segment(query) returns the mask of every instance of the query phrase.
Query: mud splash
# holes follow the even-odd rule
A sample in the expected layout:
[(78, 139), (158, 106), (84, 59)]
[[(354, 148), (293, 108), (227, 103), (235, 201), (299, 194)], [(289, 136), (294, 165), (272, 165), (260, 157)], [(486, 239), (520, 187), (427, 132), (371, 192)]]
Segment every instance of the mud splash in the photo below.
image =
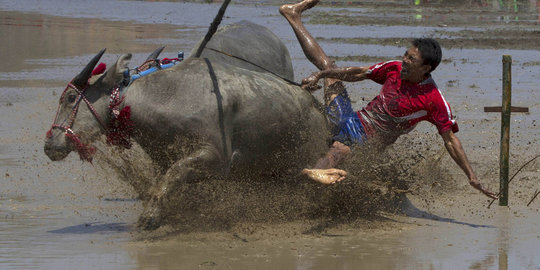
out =
[[(165, 54), (175, 54), (177, 50), (189, 51), (203, 34), (219, 4), (170, 3), (110, 1), (93, 2), (75, 1), (0, 1), (0, 31), (10, 37), (1, 46), (5, 54), (0, 55), (3, 65), (0, 69), (0, 169), (0, 226), (0, 264), (2, 268), (124, 268), (128, 269), (155, 268), (273, 269), (280, 268), (313, 269), (351, 268), (364, 269), (536, 269), (540, 264), (537, 254), (539, 234), (538, 198), (528, 207), (524, 207), (538, 187), (539, 163), (529, 164), (511, 184), (510, 207), (485, 209), (488, 201), (471, 189), (462, 173), (445, 152), (439, 137), (431, 126), (420, 124), (415, 131), (400, 139), (382, 156), (369, 157), (378, 165), (366, 168), (357, 156), (347, 166), (352, 175), (343, 186), (324, 188), (294, 177), (265, 182), (255, 179), (237, 179), (193, 186), (189, 191), (205, 194), (190, 198), (213, 205), (196, 208), (190, 215), (195, 221), (173, 215), (172, 226), (154, 234), (139, 235), (134, 227), (155, 176), (154, 169), (141, 152), (125, 153), (99, 145), (101, 155), (119, 158), (106, 160), (113, 165), (84, 166), (74, 154), (61, 163), (51, 163), (42, 153), (42, 140), (56, 109), (59, 93), (91, 56), (105, 46), (112, 53), (134, 52), (134, 63), (144, 60), (148, 53), (162, 44), (168, 45)], [(434, 75), (458, 117), (461, 130), (458, 134), (478, 176), (492, 190), (497, 190), (498, 168), (499, 115), (482, 113), (482, 106), (500, 106), (500, 54), (513, 54), (514, 105), (530, 107), (530, 115), (512, 115), (511, 168), (517, 168), (538, 153), (539, 130), (537, 113), (540, 105), (537, 87), (540, 57), (537, 50), (516, 50), (520, 44), (498, 47), (496, 41), (486, 40), (491, 49), (478, 49), (474, 42), (443, 50), (445, 60)], [(333, 56), (340, 57), (337, 65), (367, 65), (401, 56), (404, 48), (391, 43), (353, 44), (333, 42), (330, 38), (356, 38), (402, 39), (439, 33), (440, 37), (466, 40), (484, 31), (501, 36), (509, 34), (508, 29), (526, 37), (538, 31), (534, 10), (516, 14), (512, 9), (479, 11), (466, 3), (532, 3), (536, 1), (504, 1), (458, 1), (467, 5), (446, 10), (430, 4), (455, 1), (417, 1), (422, 12), (410, 1), (363, 1), (354, 7), (346, 1), (320, 10), (332, 14), (354, 13), (364, 25), (315, 24), (315, 19), (307, 27), (317, 36), (327, 38), (322, 45)], [(304, 57), (292, 32), (277, 13), (277, 2), (251, 3), (247, 1), (230, 6), (224, 23), (246, 19), (270, 26), (286, 43), (292, 55), (297, 81), (315, 70)], [(360, 83), (348, 85), (356, 109), (362, 106), (381, 89), (378, 85)], [(391, 214), (395, 209), (384, 204), (402, 195), (389, 193), (389, 185), (395, 192), (406, 192), (405, 214)], [(440, 10), (464, 21), (442, 20)], [(110, 64), (117, 57), (111, 54), (103, 60)], [(226, 196), (223, 189), (238, 197)]]
[[(392, 157), (392, 153), (397, 153), (394, 149), (379, 153), (358, 149), (344, 167), (351, 172), (346, 181), (339, 185), (323, 186), (306, 179), (298, 173), (284, 177), (271, 176), (263, 177), (250, 177), (227, 179), (205, 179), (195, 182), (179, 184), (179, 195), (174, 202), (167, 202), (171, 207), (167, 209), (161, 209), (167, 217), (165, 225), (169, 225), (166, 231), (185, 232), (227, 230), (239, 224), (252, 223), (278, 223), (301, 221), (340, 223), (354, 222), (359, 219), (375, 218), (380, 211), (394, 212), (399, 210), (404, 199), (404, 194), (410, 192), (409, 186), (413, 173), (425, 179), (420, 160), (429, 160), (424, 155), (416, 153), (417, 160), (410, 158), (417, 151), (410, 148), (407, 158)], [(125, 150), (109, 147), (101, 142), (96, 160), (101, 171), (116, 173), (120, 179), (134, 188), (143, 204), (147, 202), (153, 187), (160, 178), (159, 170), (153, 166), (146, 154), (136, 144), (133, 149)], [(437, 171), (438, 162), (431, 162), (430, 174)]]

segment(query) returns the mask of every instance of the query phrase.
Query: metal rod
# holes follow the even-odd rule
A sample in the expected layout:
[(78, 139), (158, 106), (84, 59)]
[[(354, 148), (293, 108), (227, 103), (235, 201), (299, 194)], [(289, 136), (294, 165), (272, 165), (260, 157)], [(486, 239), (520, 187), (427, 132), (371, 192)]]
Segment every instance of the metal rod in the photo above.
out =
[(510, 55), (503, 55), (503, 87), (502, 100), (501, 123), (501, 137), (500, 160), (500, 189), (499, 206), (508, 206), (508, 191), (509, 169), (509, 148), (510, 144), (509, 140), (510, 132), (511, 100), (511, 67), (512, 59)]

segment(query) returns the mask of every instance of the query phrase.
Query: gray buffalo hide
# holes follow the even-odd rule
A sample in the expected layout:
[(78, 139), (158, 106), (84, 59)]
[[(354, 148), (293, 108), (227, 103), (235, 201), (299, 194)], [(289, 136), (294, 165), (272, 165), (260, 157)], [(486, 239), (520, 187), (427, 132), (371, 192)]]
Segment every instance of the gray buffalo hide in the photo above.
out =
[[(279, 174), (286, 172), (298, 173), (301, 168), (313, 163), (327, 148), (328, 128), (325, 116), (319, 111), (319, 105), (310, 93), (248, 63), (206, 49), (201, 58), (189, 58), (171, 68), (153, 73), (134, 81), (127, 91), (124, 105), (131, 107), (131, 118), (135, 124), (133, 138), (150, 157), (163, 173), (153, 188), (140, 222), (146, 228), (154, 228), (161, 225), (166, 212), (174, 208), (173, 199), (177, 195), (179, 184), (194, 181), (204, 181), (213, 177)], [(293, 75), (288, 51), (281, 41), (266, 28), (247, 22), (223, 27), (213, 38), (208, 46), (249, 60), (291, 80)], [(120, 82), (131, 55), (124, 55), (99, 78), (90, 80), (91, 84), (85, 89), (85, 94), (100, 115), (108, 115), (108, 99), (114, 85)], [(72, 129), (86, 144), (94, 141), (101, 131), (98, 123), (86, 105), (81, 104)], [(63, 159), (74, 147), (63, 135), (63, 130), (53, 129), (45, 144), (45, 152), (53, 160)], [(57, 122), (61, 122), (69, 117), (73, 105), (70, 98), (63, 98), (61, 102)], [(65, 96), (73, 95), (68, 88)]]

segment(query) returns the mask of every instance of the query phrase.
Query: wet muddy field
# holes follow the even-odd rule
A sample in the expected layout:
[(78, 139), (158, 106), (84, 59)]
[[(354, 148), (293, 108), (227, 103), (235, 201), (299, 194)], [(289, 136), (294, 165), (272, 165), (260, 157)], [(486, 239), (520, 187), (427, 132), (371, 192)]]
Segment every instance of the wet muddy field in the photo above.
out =
[[(66, 85), (101, 48), (108, 48), (103, 61), (111, 65), (121, 53), (134, 53), (133, 63), (140, 63), (158, 46), (167, 46), (161, 57), (175, 57), (178, 51), (189, 52), (204, 34), (221, 3), (160, 1), (16, 1), (0, 0), (0, 130), (0, 269), (540, 269), (540, 197), (530, 202), (536, 190), (540, 190), (540, 160), (533, 161), (519, 172), (510, 184), (509, 207), (500, 207), (495, 203), (488, 209), (489, 200), (469, 187), (466, 178), (446, 153), (434, 127), (423, 123), (388, 149), (373, 166), (364, 166), (362, 157), (348, 162), (352, 177), (337, 187), (308, 186), (306, 190), (289, 190), (277, 181), (243, 189), (242, 183), (216, 182), (213, 186), (196, 189), (203, 194), (214, 194), (213, 200), (195, 216), (185, 216), (183, 222), (152, 233), (141, 232), (134, 226), (144, 206), (126, 178), (114, 170), (127, 164), (113, 158), (116, 152), (101, 144), (94, 165), (83, 163), (74, 152), (61, 162), (51, 162), (43, 152), (44, 137), (53, 120), (59, 96)], [(443, 48), (443, 61), (433, 75), (457, 117), (460, 127), (458, 135), (479, 179), (492, 190), (498, 191), (499, 168), (500, 113), (484, 113), (483, 107), (501, 105), (502, 54), (512, 55), (513, 106), (528, 107), (530, 112), (512, 114), (510, 176), (540, 152), (540, 91), (540, 2), (536, 1), (325, 1), (304, 15), (307, 27), (339, 65), (368, 65), (401, 57), (411, 37), (431, 36), (439, 39)], [(291, 55), (297, 82), (316, 70), (305, 58), (292, 31), (277, 10), (282, 1), (246, 1), (233, 1), (229, 7), (222, 24), (248, 20), (267, 26), (284, 41)], [(375, 183), (398, 181), (407, 182), (408, 188), (402, 210), (361, 204), (358, 197), (375, 195), (354, 188), (356, 183)], [(380, 90), (372, 81), (346, 85), (357, 109), (363, 106)], [(299, 215), (315, 207), (332, 209), (315, 218)], [(137, 162), (141, 178), (146, 164)]]

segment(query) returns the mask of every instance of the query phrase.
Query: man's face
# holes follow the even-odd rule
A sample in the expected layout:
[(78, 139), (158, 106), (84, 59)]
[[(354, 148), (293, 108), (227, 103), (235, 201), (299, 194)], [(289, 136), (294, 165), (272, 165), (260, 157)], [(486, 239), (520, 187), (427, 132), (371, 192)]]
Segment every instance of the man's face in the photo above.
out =
[(401, 76), (402, 80), (405, 80), (413, 82), (419, 82), (424, 80), (424, 75), (430, 71), (431, 67), (423, 64), (423, 59), (417, 47), (411, 46), (405, 53), (403, 57)]

